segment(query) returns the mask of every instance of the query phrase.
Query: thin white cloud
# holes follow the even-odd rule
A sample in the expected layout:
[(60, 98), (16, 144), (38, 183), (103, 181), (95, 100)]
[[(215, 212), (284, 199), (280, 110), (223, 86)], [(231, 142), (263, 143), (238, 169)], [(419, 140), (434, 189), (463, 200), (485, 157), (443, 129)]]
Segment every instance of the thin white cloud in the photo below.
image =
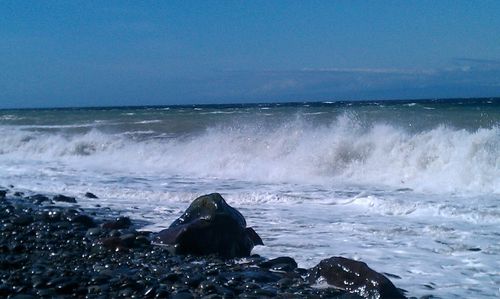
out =
[(437, 71), (433, 69), (409, 69), (387, 68), (318, 68), (320, 69), (314, 68), (305, 68), (300, 71), (307, 72), (326, 72), (349, 73), (366, 73), (371, 74), (369, 73), (378, 74), (399, 74), (416, 75), (423, 74), (428, 75), (435, 74)]

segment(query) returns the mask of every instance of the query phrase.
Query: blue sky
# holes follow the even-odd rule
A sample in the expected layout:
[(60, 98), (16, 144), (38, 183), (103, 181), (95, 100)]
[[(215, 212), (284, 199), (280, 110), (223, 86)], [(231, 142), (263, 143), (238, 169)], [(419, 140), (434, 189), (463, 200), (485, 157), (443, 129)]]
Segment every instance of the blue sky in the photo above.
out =
[(500, 95), (500, 1), (205, 1), (0, 1), (0, 107), (51, 107), (117, 105), (144, 105), (288, 101), (432, 98), (451, 97), (492, 97)]

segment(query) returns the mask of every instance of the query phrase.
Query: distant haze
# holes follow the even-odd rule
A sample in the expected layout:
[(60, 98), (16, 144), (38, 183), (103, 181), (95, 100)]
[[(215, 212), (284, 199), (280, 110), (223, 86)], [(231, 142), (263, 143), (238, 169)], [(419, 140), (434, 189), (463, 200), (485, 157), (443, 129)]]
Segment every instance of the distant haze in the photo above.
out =
[(0, 6), (0, 108), (143, 105), (299, 101), (481, 97), (500, 97), (500, 1), (204, 1), (105, 1), (1, 1)]

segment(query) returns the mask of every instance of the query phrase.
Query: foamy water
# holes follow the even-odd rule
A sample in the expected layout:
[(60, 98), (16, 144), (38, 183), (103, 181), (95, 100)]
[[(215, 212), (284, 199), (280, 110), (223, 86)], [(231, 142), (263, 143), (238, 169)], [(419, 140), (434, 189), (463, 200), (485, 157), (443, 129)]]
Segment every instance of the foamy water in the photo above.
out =
[[(255, 247), (254, 252), (269, 257), (287, 255), (295, 257), (301, 267), (312, 267), (324, 258), (339, 255), (363, 260), (376, 270), (400, 276), (393, 282), (414, 296), (430, 294), (447, 298), (497, 298), (500, 294), (500, 225), (500, 105), (493, 101), (468, 104), (461, 103), (341, 104), (330, 103), (299, 105), (181, 107), (128, 109), (0, 111), (0, 185), (12, 184), (21, 189), (79, 196), (81, 206), (109, 206), (142, 221), (144, 229), (156, 231), (168, 226), (197, 195), (213, 192), (221, 192), (229, 203), (239, 209), (264, 240), (265, 246)], [(80, 198), (88, 191), (98, 194), (98, 200)]]

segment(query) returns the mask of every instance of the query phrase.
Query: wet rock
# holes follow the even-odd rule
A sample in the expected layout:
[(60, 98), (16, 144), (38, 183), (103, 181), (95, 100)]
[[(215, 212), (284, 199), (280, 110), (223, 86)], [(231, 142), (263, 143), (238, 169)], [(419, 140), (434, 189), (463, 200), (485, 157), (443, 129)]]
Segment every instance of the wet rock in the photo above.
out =
[(33, 222), (34, 218), (30, 215), (18, 215), (18, 216), (13, 218), (11, 221), (13, 224), (21, 226), (25, 226), (30, 224)]
[(293, 284), (293, 280), (287, 277), (280, 279), (277, 283), (277, 284), (280, 288), (284, 288), (283, 289), (288, 287)]
[(94, 194), (90, 192), (86, 192), (84, 196), (87, 198), (96, 199), (98, 199), (98, 197)]
[(340, 289), (342, 289), (365, 298), (398, 299), (402, 299), (407, 298), (393, 284), (388, 278), (368, 267), (366, 263), (361, 262), (341, 257), (333, 257), (321, 261), (317, 266), (311, 269), (311, 273), (309, 278), (311, 283), (315, 283), (319, 280), (325, 280), (328, 284)]
[(269, 269), (277, 271), (281, 271), (288, 272), (292, 271), (297, 268), (298, 265), (294, 259), (290, 257), (280, 257), (273, 259), (259, 263), (259, 266), (262, 268)]
[(119, 237), (120, 243), (121, 245), (125, 247), (130, 248), (134, 247), (136, 238), (136, 235), (131, 233), (130, 234), (126, 234)]
[(44, 202), (49, 202), (50, 200), (47, 196), (40, 194), (37, 194), (30, 196), (25, 199), (27, 199), (33, 202), (33, 203), (40, 204)]
[(95, 227), (96, 225), (94, 220), (92, 217), (85, 215), (74, 215), (76, 216), (68, 217), (68, 221), (79, 224), (87, 228)]
[(103, 232), (101, 228), (99, 228), (95, 227), (97, 228), (92, 228), (88, 229), (86, 233), (86, 237), (90, 238), (91, 239), (95, 238), (101, 235)]
[(60, 194), (53, 197), (53, 201), (58, 202), (75, 203), (77, 202), (75, 198), (73, 197), (66, 196), (64, 195), (60, 195)]
[(252, 248), (256, 245), (263, 245), (262, 240), (252, 228), (247, 228), (245, 219), (237, 210), (228, 205), (221, 195), (217, 193), (202, 196), (194, 200), (182, 216), (172, 223), (168, 229), (162, 231), (156, 236), (155, 241), (162, 244), (175, 245), (175, 252), (179, 254), (186, 254), (203, 255), (216, 254), (222, 257), (240, 257), (249, 256)]
[(12, 299), (37, 299), (37, 297), (33, 295), (27, 294), (17, 294), (9, 298)]
[(0, 190), (0, 199), (4, 199), (6, 197), (7, 191), (8, 190)]
[(277, 296), (277, 290), (271, 287), (265, 287), (267, 288), (262, 288), (254, 290), (253, 292), (256, 296), (257, 295), (262, 298), (263, 297), (273, 297)]
[(111, 229), (109, 230), (116, 229), (125, 229), (129, 228), (132, 224), (132, 223), (129, 217), (119, 217), (114, 220), (108, 221), (102, 224), (102, 228), (107, 229)]
[(70, 294), (79, 286), (78, 281), (74, 280), (65, 280), (56, 285), (56, 289), (58, 293), (63, 294)]
[(156, 294), (156, 287), (150, 287), (148, 288), (144, 291), (143, 296), (145, 298), (153, 298)]
[(9, 286), (5, 284), (0, 284), (0, 296), (2, 297), (6, 297), (13, 292), (12, 288)]
[(192, 299), (195, 297), (188, 291), (182, 291), (184, 292), (179, 292), (172, 294), (170, 298), (173, 299)]
[(107, 237), (109, 238), (104, 238), (100, 240), (100, 243), (106, 248), (110, 249), (114, 249), (118, 248), (122, 246), (121, 239), (118, 237)]
[(268, 271), (257, 269), (249, 269), (247, 270), (238, 272), (238, 276), (239, 274), (242, 281), (246, 281), (262, 283), (277, 282), (281, 277), (277, 274)]
[(135, 237), (135, 245), (138, 246), (147, 246), (151, 245), (151, 243), (150, 239), (145, 236), (141, 235), (139, 235)]

